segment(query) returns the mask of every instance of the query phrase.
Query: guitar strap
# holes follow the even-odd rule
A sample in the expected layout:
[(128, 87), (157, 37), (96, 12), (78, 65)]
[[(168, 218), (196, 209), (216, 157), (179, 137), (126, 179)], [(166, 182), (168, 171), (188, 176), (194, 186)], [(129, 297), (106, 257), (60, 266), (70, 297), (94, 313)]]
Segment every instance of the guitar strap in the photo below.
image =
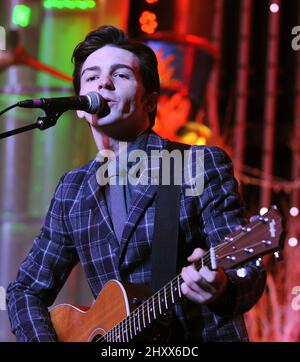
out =
[[(156, 203), (154, 225), (154, 231), (152, 245), (152, 280), (151, 280), (153, 294), (157, 291), (164, 285), (171, 280), (177, 275), (178, 253), (179, 220), (180, 208), (180, 197), (181, 185), (174, 185), (174, 170), (175, 162), (170, 162), (170, 185), (162, 185), (161, 181), (159, 185), (156, 198)], [(165, 149), (170, 152), (173, 150), (180, 150), (182, 155), (182, 168), (183, 170), (184, 151), (189, 149), (191, 145), (169, 141)], [(160, 167), (160, 181), (162, 178), (162, 167)]]

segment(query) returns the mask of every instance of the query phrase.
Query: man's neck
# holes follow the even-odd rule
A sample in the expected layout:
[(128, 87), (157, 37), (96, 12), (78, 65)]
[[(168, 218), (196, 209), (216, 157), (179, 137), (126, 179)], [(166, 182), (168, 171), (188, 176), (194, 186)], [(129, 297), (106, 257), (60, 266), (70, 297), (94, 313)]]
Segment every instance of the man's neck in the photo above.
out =
[(99, 151), (107, 150), (111, 150), (117, 154), (121, 152), (119, 148), (120, 143), (122, 144), (127, 143), (127, 147), (144, 132), (148, 129), (139, 131), (134, 138), (129, 141), (125, 140), (119, 140), (107, 135), (107, 134), (102, 131), (97, 127), (95, 127), (91, 126), (92, 131), (95, 142), (97, 147)]

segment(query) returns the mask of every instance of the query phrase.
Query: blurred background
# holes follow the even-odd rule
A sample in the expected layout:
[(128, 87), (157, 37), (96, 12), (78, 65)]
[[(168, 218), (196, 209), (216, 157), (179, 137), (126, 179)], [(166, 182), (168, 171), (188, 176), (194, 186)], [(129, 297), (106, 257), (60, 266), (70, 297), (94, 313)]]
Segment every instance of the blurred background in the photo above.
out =
[[(71, 80), (72, 70), (71, 55), (75, 45), (83, 39), (87, 33), (101, 25), (110, 24), (120, 27), (135, 38), (144, 41), (155, 50), (158, 58), (162, 89), (155, 129), (163, 137), (192, 144), (216, 145), (225, 149), (233, 160), (236, 174), (249, 216), (261, 212), (272, 204), (278, 205), (286, 218), (286, 235), (282, 261), (278, 262), (271, 256), (263, 257), (268, 273), (267, 287), (258, 304), (245, 316), (250, 338), (254, 341), (300, 341), (300, 225), (299, 221), (300, 195), (300, 0), (94, 0), (0, 0), (0, 111), (22, 99), (46, 97), (60, 97), (74, 95)], [(87, 162), (96, 155), (96, 150), (88, 125), (76, 118), (75, 112), (69, 111), (61, 116), (56, 126), (44, 131), (34, 130), (0, 140), (0, 341), (15, 341), (10, 331), (5, 302), (6, 287), (16, 276), (17, 269), (39, 231), (56, 185), (63, 173)], [(86, 305), (93, 301), (80, 267), (76, 267), (54, 304), (63, 302)], [(35, 122), (43, 113), (38, 110), (27, 110), (14, 108), (0, 117), (0, 133)]]

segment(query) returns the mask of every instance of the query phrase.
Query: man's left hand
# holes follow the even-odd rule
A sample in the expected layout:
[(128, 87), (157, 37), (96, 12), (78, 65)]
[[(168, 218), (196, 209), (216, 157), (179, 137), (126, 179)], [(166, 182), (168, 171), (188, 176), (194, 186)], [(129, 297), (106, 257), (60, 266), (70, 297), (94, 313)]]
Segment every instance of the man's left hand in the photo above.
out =
[[(191, 265), (183, 268), (181, 274), (184, 281), (181, 286), (181, 290), (183, 294), (190, 300), (200, 304), (207, 304), (215, 300), (225, 291), (227, 284), (228, 280), (226, 275), (223, 269), (219, 269), (212, 271), (208, 267), (204, 266), (198, 272), (194, 265)], [(188, 257), (188, 261), (192, 263), (198, 262), (204, 254), (204, 249), (196, 248), (192, 254)]]

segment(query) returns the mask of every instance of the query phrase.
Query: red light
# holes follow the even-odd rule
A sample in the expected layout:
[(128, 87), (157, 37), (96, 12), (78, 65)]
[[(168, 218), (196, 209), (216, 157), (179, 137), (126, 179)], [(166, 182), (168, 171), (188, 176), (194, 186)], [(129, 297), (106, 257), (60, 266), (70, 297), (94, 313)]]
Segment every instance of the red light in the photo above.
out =
[(155, 14), (152, 12), (148, 11), (144, 11), (141, 15), (139, 19), (140, 25), (141, 23), (141, 28), (143, 32), (150, 34), (154, 33), (158, 25), (157, 19)]
[(158, 2), (158, 0), (147, 0), (145, 1), (149, 4), (152, 4)]

